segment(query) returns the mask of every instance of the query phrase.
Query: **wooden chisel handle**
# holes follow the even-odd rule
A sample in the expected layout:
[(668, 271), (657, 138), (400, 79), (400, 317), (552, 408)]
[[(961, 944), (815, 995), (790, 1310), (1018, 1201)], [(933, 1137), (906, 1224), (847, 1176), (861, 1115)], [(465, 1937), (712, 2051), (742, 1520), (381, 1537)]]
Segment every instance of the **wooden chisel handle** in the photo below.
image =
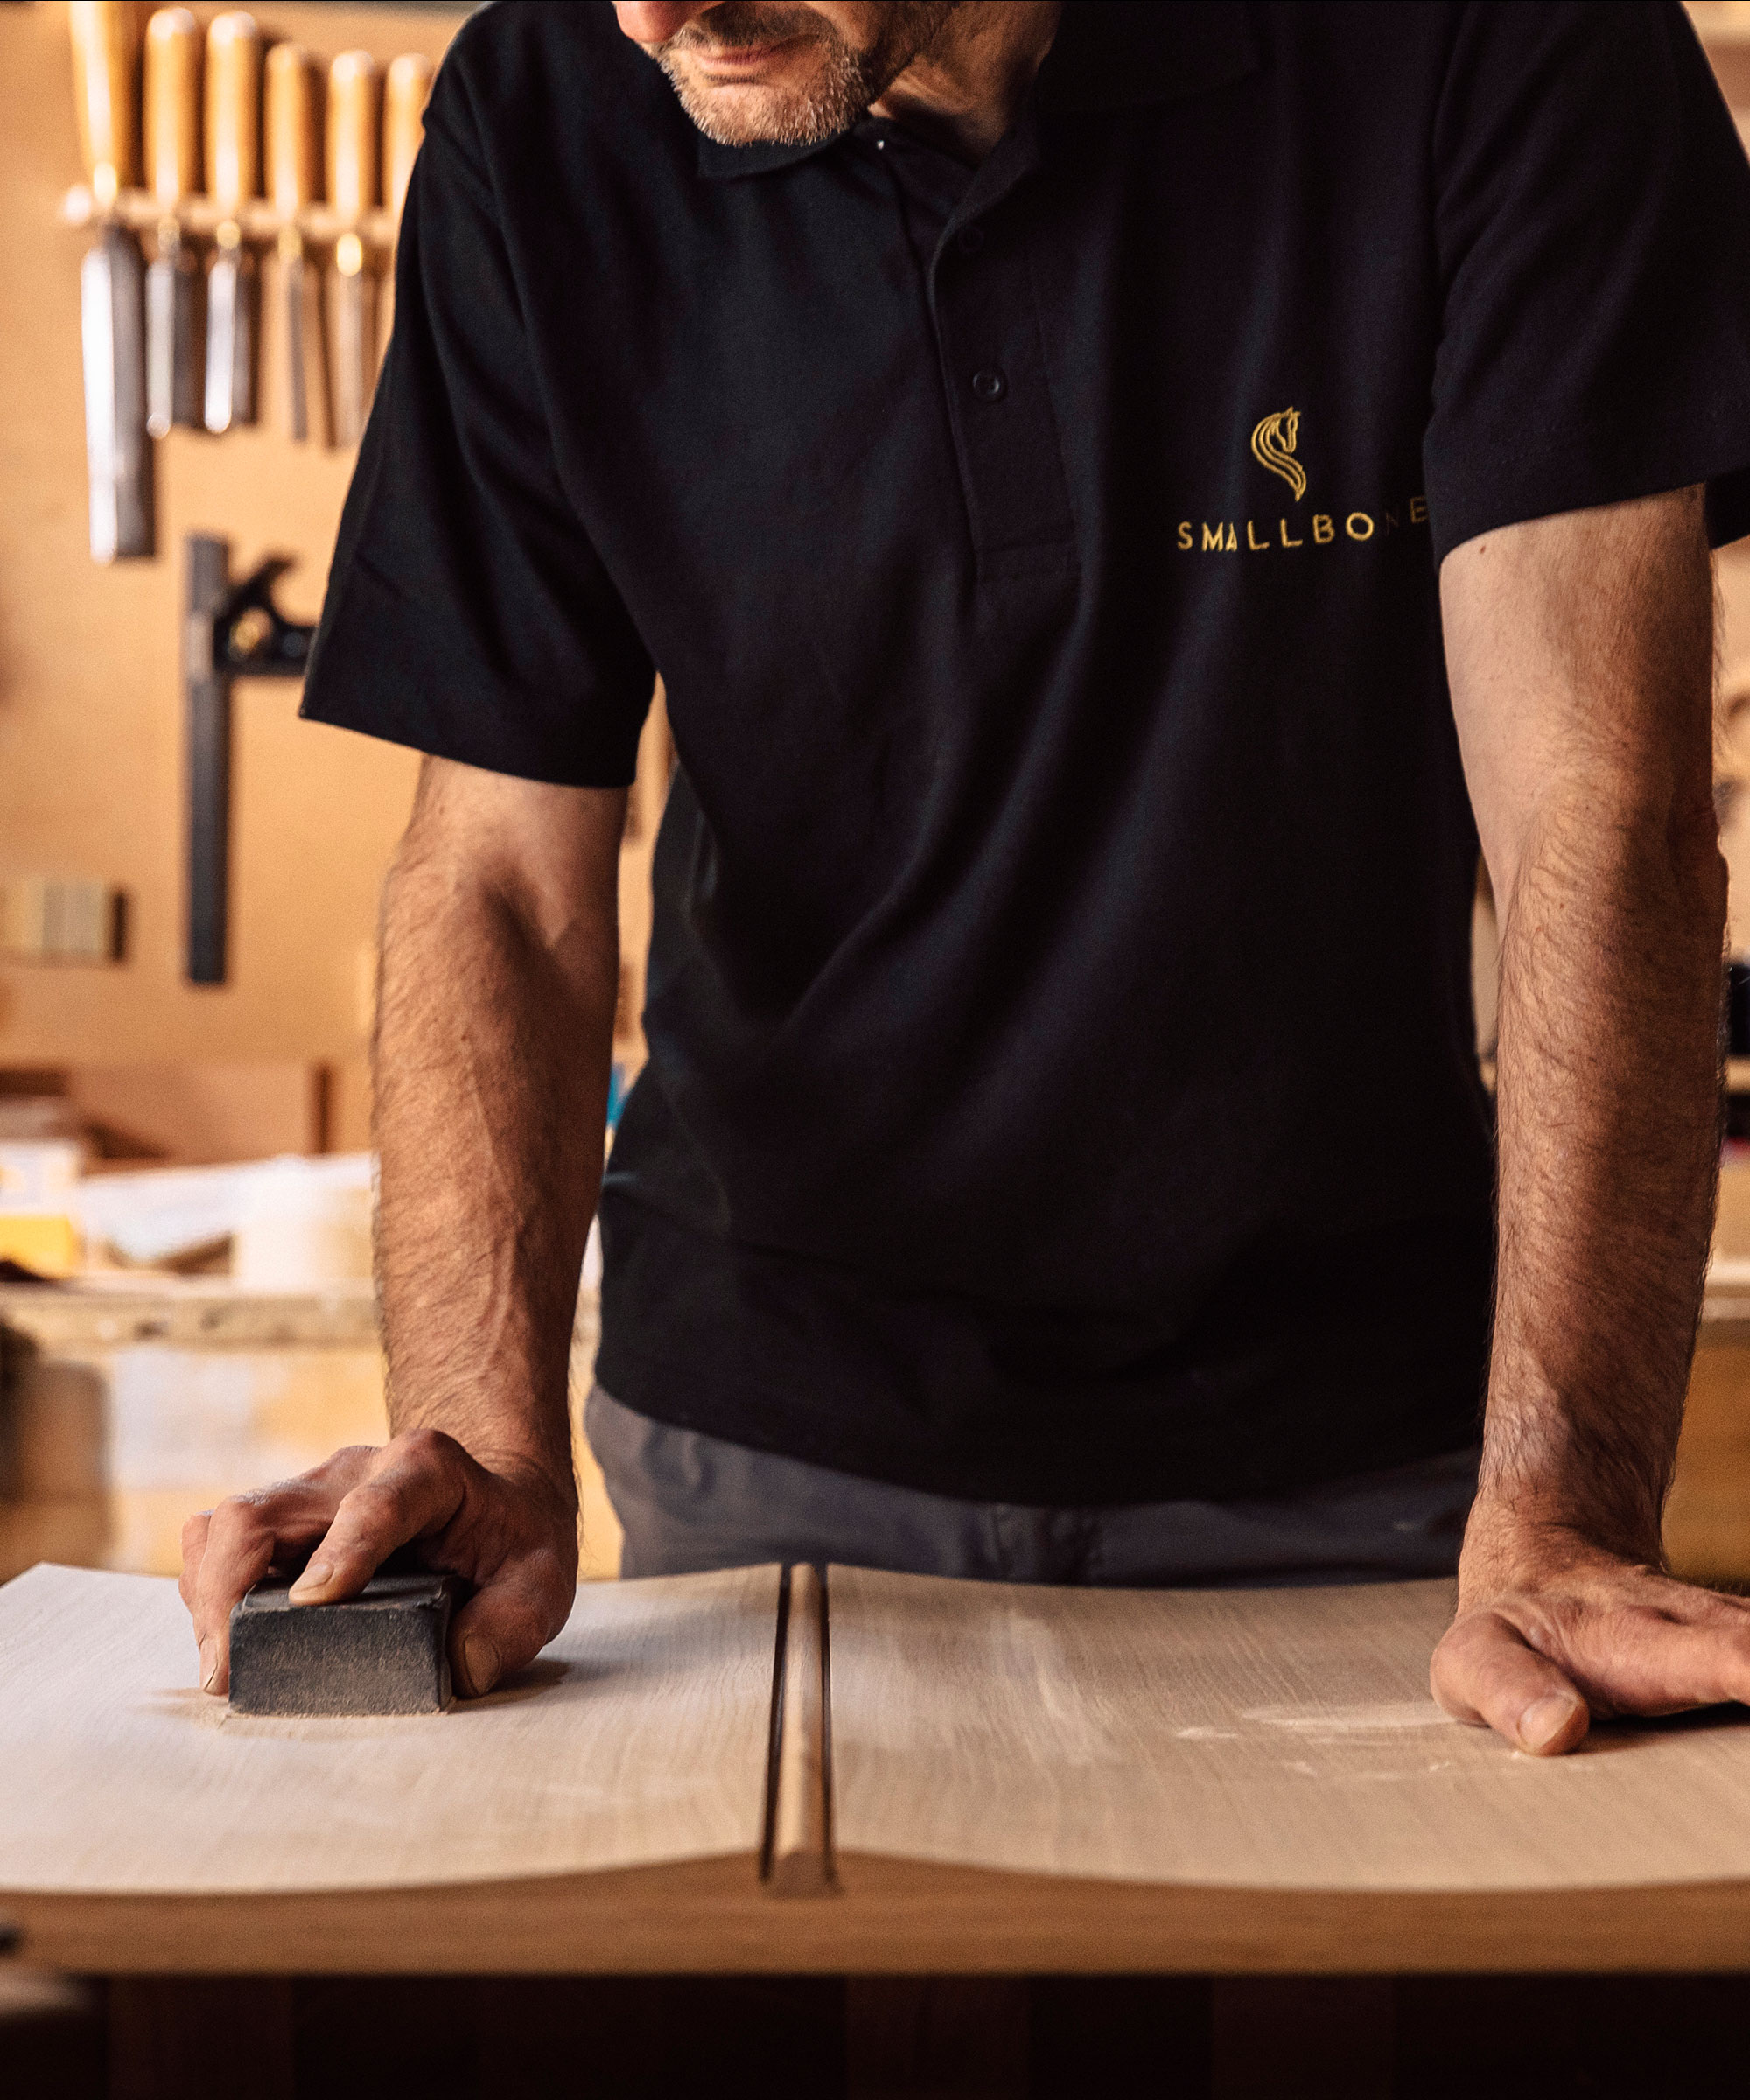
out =
[(105, 211), (113, 206), (117, 192), (133, 182), (136, 160), (136, 64), (138, 55), (137, 18), (128, 0), (71, 0), (68, 10), (79, 135), (85, 166), (97, 205)]
[(423, 119), (433, 78), (433, 66), (421, 53), (398, 55), (390, 64), (386, 75), (383, 124), (382, 200), (397, 223), (400, 220), (415, 158), (423, 137)]
[(201, 188), (200, 116), (202, 40), (200, 26), (187, 8), (166, 6), (153, 13), (146, 28), (143, 99), (145, 181), (162, 209), (155, 259), (146, 273), (147, 430), (160, 438), (175, 424), (193, 425), (201, 420), (197, 376), (195, 260), (176, 214), (180, 202)]
[(266, 56), (265, 129), (269, 197), (280, 212), (291, 214), (311, 203), (316, 197), (321, 156), (318, 116), (318, 84), (315, 62), (308, 52), (294, 43), (278, 43)]
[(262, 38), (255, 19), (245, 11), (232, 10), (215, 17), (208, 28), (206, 85), (206, 158), (207, 193), (229, 214), (258, 192), (260, 174), (259, 135)]
[(207, 276), (207, 330), (204, 418), (207, 430), (217, 435), (254, 419), (255, 320), (253, 261), (244, 243), (238, 218), (242, 205), (256, 194), (259, 186), (262, 38), (254, 18), (234, 10), (215, 17), (208, 27), (206, 82), (206, 154), (207, 193), (227, 215), (215, 230), (215, 254)]
[[(376, 203), (378, 171), (378, 78), (374, 62), (366, 52), (352, 51), (337, 55), (330, 66), (327, 109), (326, 164), (329, 204), (344, 222), (355, 222)], [(361, 237), (350, 223), (335, 242), (334, 328), (332, 381), (334, 441), (343, 448), (358, 444), (364, 425), (374, 365), (371, 312), (373, 287)]]
[(145, 182), (161, 205), (171, 207), (200, 189), (202, 173), (200, 147), (201, 37), (194, 15), (184, 7), (158, 9), (148, 23), (145, 39), (144, 92)]
[(356, 220), (376, 204), (378, 162), (378, 84), (376, 66), (368, 52), (352, 51), (338, 54), (329, 68), (326, 139), (327, 201), (343, 220)]
[(80, 264), (80, 318), (84, 369), (91, 553), (100, 564), (152, 552), (151, 476), (146, 418), (143, 269), (138, 244), (111, 217), (119, 192), (135, 180), (138, 130), (136, 101), (137, 18), (131, 8), (111, 0), (74, 1), (69, 18), (80, 144), (100, 221), (99, 237)]

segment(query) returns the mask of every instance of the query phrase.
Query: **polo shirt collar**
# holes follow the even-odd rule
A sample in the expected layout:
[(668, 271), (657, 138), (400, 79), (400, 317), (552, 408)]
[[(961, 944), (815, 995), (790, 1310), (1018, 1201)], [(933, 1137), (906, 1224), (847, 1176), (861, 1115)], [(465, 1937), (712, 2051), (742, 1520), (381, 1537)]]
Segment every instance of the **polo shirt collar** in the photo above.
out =
[[(1251, 9), (1239, 0), (1065, 0), (1056, 38), (1039, 74), (1036, 94), (1040, 108), (1054, 110), (1106, 110), (1179, 100), (1234, 81), (1257, 69), (1261, 57)], [(698, 165), (703, 177), (718, 180), (759, 175), (801, 162), (830, 145), (720, 144), (700, 136)]]

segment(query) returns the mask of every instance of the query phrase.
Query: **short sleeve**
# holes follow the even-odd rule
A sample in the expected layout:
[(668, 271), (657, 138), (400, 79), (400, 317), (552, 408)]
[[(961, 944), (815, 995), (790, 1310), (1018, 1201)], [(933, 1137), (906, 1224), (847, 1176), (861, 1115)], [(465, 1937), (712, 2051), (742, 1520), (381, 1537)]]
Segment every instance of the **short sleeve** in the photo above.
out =
[(654, 676), (650, 656), (560, 482), (550, 429), (527, 341), (518, 290), (454, 53), (437, 82), (400, 231), (393, 334), (345, 508), (302, 705), (304, 715), (492, 771), (559, 784), (613, 788), (629, 782)]
[(1424, 464), (1436, 559), (1479, 533), (1509, 523), (1705, 482), (1714, 543), (1750, 533), (1750, 172), (1729, 114), (1683, 9), (1675, 5), (1517, 3), (1473, 4), (1461, 10), (1435, 120), (1432, 158), (1437, 261), (1444, 309)]

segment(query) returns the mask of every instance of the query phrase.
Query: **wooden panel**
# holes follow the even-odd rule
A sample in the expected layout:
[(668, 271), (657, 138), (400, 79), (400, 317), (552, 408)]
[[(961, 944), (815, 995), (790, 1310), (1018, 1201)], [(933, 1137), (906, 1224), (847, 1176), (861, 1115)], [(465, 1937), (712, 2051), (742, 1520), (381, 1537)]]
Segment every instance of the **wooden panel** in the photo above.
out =
[(1167, 1973), (1314, 1975), (1740, 1971), (1750, 1969), (1750, 1884), (1502, 1895), (1306, 1893), (1123, 1884), (864, 1859), (843, 1895), (810, 1903), (774, 1900), (738, 1858), (517, 1881), (277, 1896), (96, 1896), (0, 1890), (6, 1915), (24, 1926), (28, 1959), (70, 1973), (298, 1974), (833, 1973), (909, 1975)]
[(599, 1295), (596, 1290), (580, 1291), (575, 1318), (570, 1362), (569, 1390), (574, 1466), (579, 1491), (579, 1577), (583, 1581), (618, 1578), (624, 1534), (607, 1494), (605, 1477), (591, 1450), (584, 1424), (584, 1412), (593, 1382), (594, 1363), (599, 1340)]
[(361, 1287), (295, 1298), (232, 1292), (226, 1285), (164, 1279), (154, 1284), (87, 1284), (56, 1292), (0, 1286), (0, 1579), (45, 1558), (158, 1575), (179, 1572), (181, 1525), (193, 1510), (318, 1464), (339, 1446), (385, 1439), (383, 1380), (369, 1291)]
[(66, 1096), (84, 1124), (99, 1130), (107, 1154), (182, 1164), (210, 1164), (324, 1150), (321, 1072), (308, 1063), (282, 1060), (238, 1064), (77, 1065), (66, 1072)]
[[(221, 438), (178, 429), (155, 447), (158, 555), (100, 571), (88, 556), (78, 270), (89, 235), (60, 223), (62, 196), (80, 176), (65, 6), (0, 6), (0, 279), (10, 295), (0, 343), (0, 874), (89, 876), (129, 893), (129, 956), (112, 970), (69, 970), (0, 962), (0, 1063), (62, 1066), (117, 1052), (144, 1060), (288, 1059), (356, 1064), (368, 1032), (358, 991), (361, 957), (374, 948), (380, 880), (409, 808), (416, 758), (391, 746), (298, 721), (295, 681), (242, 681), (235, 694), (233, 982), (199, 990), (182, 982), (182, 704), (178, 669), (183, 536), (193, 530), (228, 535), (238, 570), (272, 552), (297, 558), (279, 595), (291, 618), (315, 618), (354, 459), (348, 452), (289, 442), (271, 423), (280, 345), (271, 335), (262, 346), (269, 416)], [(461, 22), (460, 10), (286, 4), (258, 11), (265, 41), (295, 38), (326, 62), (344, 48), (368, 50), (381, 66), (410, 51), (438, 60)], [(639, 900), (648, 855), (629, 877), (626, 948), (640, 998), (648, 906)], [(363, 1123), (349, 1098), (341, 1143), (356, 1143)], [(220, 8), (204, 0), (192, 10), (203, 26)]]
[[(0, 1597), (0, 1906), (24, 1925), (30, 1959), (74, 1971), (186, 1973), (576, 1972), (1349, 1974), (1750, 1967), (1750, 1884), (1742, 1880), (1743, 1817), (1718, 1779), (1743, 1777), (1741, 1729), (1622, 1731), (1577, 1759), (1544, 1765), (1426, 1718), (1402, 1680), (1438, 1614), (1438, 1587), (1199, 1597), (1031, 1592), (835, 1572), (834, 1702), (841, 1879), (836, 1894), (775, 1901), (753, 1871), (777, 1586), (770, 1572), (598, 1589), (581, 1598), (565, 1680), (430, 1722), (276, 1723), (191, 1719), (181, 1629), (165, 1585), (126, 1585), (160, 1609), (90, 1612), (67, 1586), (124, 1578), (35, 1574)], [(919, 1857), (938, 1852), (1098, 1862), (1098, 1872), (1028, 1872)], [(1621, 1871), (1645, 1855), (1661, 1877), (1646, 1886), (1557, 1886), (1569, 1871)], [(1485, 1864), (1508, 1848), (1516, 1886), (1488, 1888), (1451, 1848), (1456, 1828)], [(1391, 1887), (1376, 1870), (1406, 1852), (1432, 1862)], [(1421, 1780), (1453, 1740), (1467, 1746), (1440, 1788)], [(1344, 1886), (1300, 1886), (1322, 1846)], [(1712, 1837), (1704, 1879), (1671, 1886), (1670, 1875), (1696, 1869), (1696, 1832)], [(518, 1879), (466, 1878), (522, 1853), (530, 1866)], [(1228, 1877), (1150, 1883), (1138, 1867)], [(107, 1893), (172, 1876), (175, 1893)], [(589, 1868), (632, 1850), (657, 1864)]]
[(1750, 1322), (1742, 1318), (1709, 1320), (1700, 1332), (1673, 1487), (1665, 1514), (1663, 1539), (1672, 1571), (1690, 1579), (1736, 1586), (1750, 1580)]
[[(388, 1432), (372, 1292), (360, 1285), (298, 1297), (245, 1292), (211, 1279), (108, 1278), (53, 1292), (0, 1284), (0, 1581), (43, 1559), (160, 1575), (179, 1572), (181, 1524), (192, 1510), (315, 1465), (340, 1445), (383, 1442)], [(598, 1295), (580, 1293), (573, 1336), (570, 1380), (579, 1509), (580, 1577), (588, 1581), (618, 1574), (622, 1533), (582, 1426), (598, 1334)]]
[(550, 1660), (567, 1666), (437, 1720), (240, 1722), (190, 1690), (187, 1629), (167, 1583), (38, 1570), (0, 1596), (0, 1908), (24, 1924), (30, 1959), (87, 1973), (405, 1972), (1306, 1973), (1741, 1969), (1750, 1965), (1750, 1732), (1717, 1721), (1605, 1732), (1582, 1755), (1544, 1763), (1431, 1715), (1418, 1680), (1445, 1606), (1439, 1585), (1222, 1594), (1042, 1592), (832, 1571), (832, 1695), (838, 1890), (813, 1900), (774, 1901), (756, 1874), (769, 1721), (776, 1571), (592, 1588)]
[(1285, 1891), (1535, 1891), (1715, 1881), (1750, 1875), (1750, 1727), (1743, 1716), (1599, 1732), (1581, 1754), (1535, 1760), (1443, 1717), (1427, 1691), (1428, 1657), (1451, 1613), (1450, 1586), (1436, 1583), (1270, 1591), (1096, 1592), (980, 1585), (834, 1568), (829, 1576), (834, 1817), (839, 1873), (854, 1892), (857, 1853), (1024, 1872)]
[[(1727, 1145), (1722, 1162), (1713, 1238), (1713, 1252), (1736, 1265), (1750, 1254), (1750, 1161), (1740, 1141)], [(1750, 1060), (1732, 1060), (1732, 1086), (1741, 1091), (1744, 1081), (1750, 1080)]]
[(90, 1275), (49, 1292), (30, 1285), (0, 1284), (0, 1323), (46, 1353), (79, 1356), (155, 1341), (186, 1348), (201, 1346), (259, 1349), (280, 1346), (347, 1348), (372, 1345), (376, 1338), (375, 1298), (368, 1285), (352, 1282), (298, 1295), (244, 1291), (222, 1279), (137, 1273)]
[[(183, 535), (193, 529), (230, 534), (240, 565), (276, 550), (298, 557), (282, 594), (293, 617), (314, 616), (352, 462), (347, 454), (290, 444), (266, 425), (217, 439), (180, 429), (155, 448), (160, 550), (155, 559), (96, 570), (84, 549), (85, 471), (78, 328), (78, 264), (88, 237), (58, 223), (61, 193), (78, 175), (64, 7), (0, 8), (0, 176), (10, 206), (0, 234), (0, 274), (10, 294), (0, 347), (0, 383), (10, 408), (0, 434), (0, 613), (7, 705), (0, 713), (0, 848), (10, 870), (88, 875), (123, 886), (130, 903), (129, 960), (106, 971), (0, 966), (0, 1057), (68, 1064), (124, 1047), (138, 1060), (332, 1059), (357, 1054), (351, 954), (373, 936), (380, 873), (407, 811), (414, 765), (410, 754), (296, 722), (296, 682), (244, 682), (237, 692), (234, 982), (219, 991), (191, 989), (181, 981), (181, 702), (178, 669)], [(410, 11), (290, 5), (262, 13), (266, 35), (296, 37), (326, 55), (354, 42), (388, 57), (399, 48), (441, 52), (458, 18)]]
[(194, 1688), (192, 1637), (172, 1582), (39, 1567), (0, 1591), (0, 1890), (73, 1893), (287, 1892), (458, 1883), (536, 1874), (573, 1874), (689, 1859), (743, 1857), (752, 1883), (762, 1835), (777, 1570), (759, 1568), (694, 1578), (584, 1586), (566, 1630), (516, 1684), (437, 1718), (297, 1720), (239, 1717)]
[(636, 776), (628, 801), (620, 870), (620, 918), (622, 956), (620, 1010), (616, 1013), (614, 1057), (634, 1074), (648, 1054), (640, 1020), (646, 996), (647, 962), (653, 918), (651, 874), (654, 844), (673, 769), (674, 753), (662, 686), (659, 679), (640, 741)]

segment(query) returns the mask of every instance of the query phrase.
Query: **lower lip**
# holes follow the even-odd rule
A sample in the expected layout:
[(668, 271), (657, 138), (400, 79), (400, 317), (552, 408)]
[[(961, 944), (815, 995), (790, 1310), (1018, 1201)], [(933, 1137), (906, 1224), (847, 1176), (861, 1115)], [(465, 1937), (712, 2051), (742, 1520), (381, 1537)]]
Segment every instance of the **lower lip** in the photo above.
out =
[(757, 71), (763, 68), (788, 48), (791, 39), (765, 46), (724, 52), (712, 52), (703, 55), (702, 63), (707, 73), (732, 74)]

